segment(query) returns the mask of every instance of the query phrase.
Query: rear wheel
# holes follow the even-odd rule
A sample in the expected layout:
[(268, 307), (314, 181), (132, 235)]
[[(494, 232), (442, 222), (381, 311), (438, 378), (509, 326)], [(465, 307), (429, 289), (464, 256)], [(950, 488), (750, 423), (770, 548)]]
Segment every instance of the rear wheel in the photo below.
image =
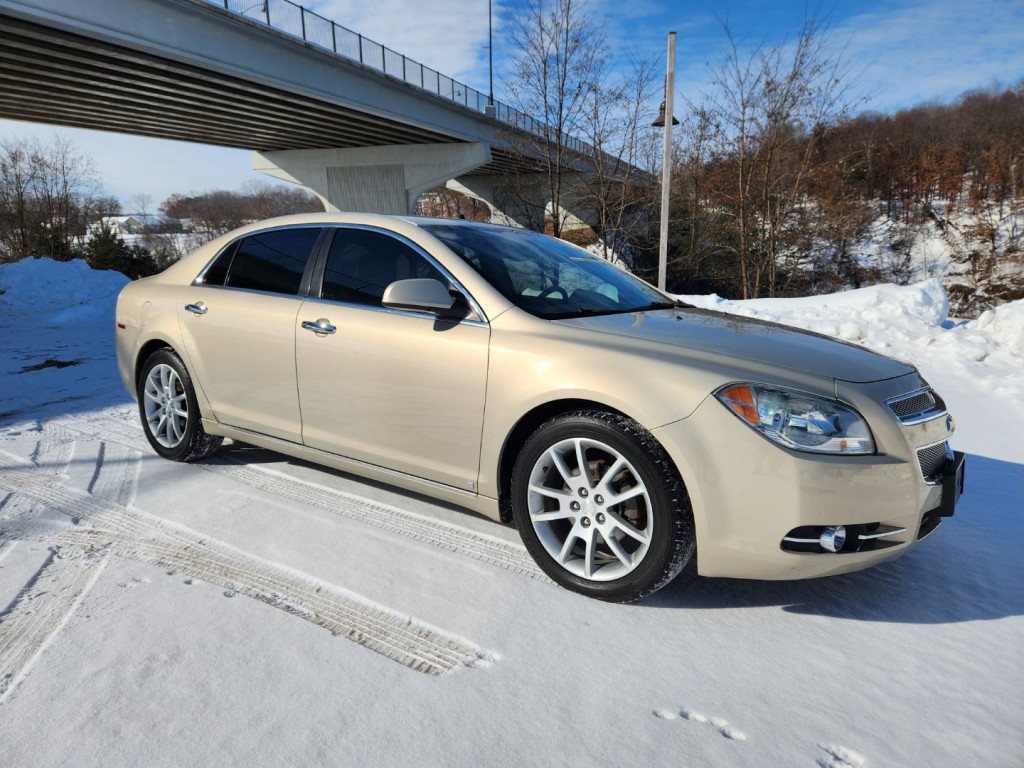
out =
[(223, 438), (209, 435), (203, 430), (191, 377), (179, 357), (170, 348), (159, 350), (150, 355), (143, 364), (138, 381), (138, 400), (141, 420), (148, 441), (159, 455), (175, 461), (192, 461), (206, 457), (221, 445)]
[(545, 423), (528, 439), (513, 469), (512, 499), (513, 515), (526, 547), (545, 573), (564, 587), (605, 601), (628, 602), (647, 596), (673, 580), (694, 555), (695, 537), (690, 503), (681, 480), (663, 448), (640, 424), (624, 416), (597, 411), (581, 411), (562, 415)]

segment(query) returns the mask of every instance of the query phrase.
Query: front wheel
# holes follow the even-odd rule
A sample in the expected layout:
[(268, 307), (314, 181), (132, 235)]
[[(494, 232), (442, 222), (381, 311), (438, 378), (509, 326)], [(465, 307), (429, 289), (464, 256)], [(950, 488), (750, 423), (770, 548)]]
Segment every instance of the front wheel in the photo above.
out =
[(663, 448), (644, 427), (624, 416), (597, 411), (579, 411), (557, 417), (542, 425), (527, 441), (513, 469), (512, 502), (514, 519), (526, 546), (537, 563), (555, 581), (566, 588), (606, 601), (631, 602), (649, 595), (674, 579), (694, 555), (695, 537), (691, 506), (681, 479)]
[(206, 457), (221, 445), (223, 438), (209, 435), (202, 428), (200, 415), (190, 375), (179, 357), (171, 349), (161, 349), (150, 355), (143, 364), (138, 378), (138, 400), (141, 420), (147, 439), (158, 454), (171, 460), (187, 462)]

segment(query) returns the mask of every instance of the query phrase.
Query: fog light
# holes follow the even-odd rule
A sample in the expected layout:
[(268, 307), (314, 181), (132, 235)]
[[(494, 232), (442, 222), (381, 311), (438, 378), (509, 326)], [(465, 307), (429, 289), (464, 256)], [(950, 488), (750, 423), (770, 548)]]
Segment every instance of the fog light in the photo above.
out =
[(836, 553), (841, 550), (846, 540), (846, 531), (845, 526), (841, 526), (829, 527), (824, 530), (819, 538), (819, 543), (822, 548), (829, 552)]

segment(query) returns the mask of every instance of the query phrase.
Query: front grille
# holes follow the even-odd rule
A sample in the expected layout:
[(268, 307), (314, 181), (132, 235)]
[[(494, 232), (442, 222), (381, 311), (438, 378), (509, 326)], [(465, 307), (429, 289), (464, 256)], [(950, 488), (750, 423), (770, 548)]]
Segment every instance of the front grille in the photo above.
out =
[(947, 459), (947, 444), (944, 442), (935, 445), (920, 449), (917, 453), (922, 475), (927, 480), (934, 480), (941, 473), (945, 466)]
[(941, 398), (931, 389), (926, 389), (920, 391), (906, 394), (886, 401), (888, 406), (901, 422), (908, 423), (924, 420), (945, 412), (945, 405)]

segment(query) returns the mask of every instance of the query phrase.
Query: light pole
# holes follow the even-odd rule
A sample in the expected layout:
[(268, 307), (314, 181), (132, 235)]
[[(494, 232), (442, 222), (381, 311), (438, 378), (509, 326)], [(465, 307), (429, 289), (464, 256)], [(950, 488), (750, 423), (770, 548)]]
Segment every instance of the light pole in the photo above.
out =
[(488, 102), (485, 108), (485, 114), (489, 117), (495, 117), (496, 113), (494, 102), (493, 79), (493, 25), (492, 0), (488, 0), (488, 30), (489, 72), (489, 95)]
[(671, 134), (673, 125), (678, 123), (673, 113), (676, 32), (671, 30), (668, 34), (667, 53), (667, 62), (664, 97), (659, 116), (651, 125), (664, 127), (660, 227), (658, 278), (658, 288), (663, 291), (666, 289), (670, 188), (671, 176)]

